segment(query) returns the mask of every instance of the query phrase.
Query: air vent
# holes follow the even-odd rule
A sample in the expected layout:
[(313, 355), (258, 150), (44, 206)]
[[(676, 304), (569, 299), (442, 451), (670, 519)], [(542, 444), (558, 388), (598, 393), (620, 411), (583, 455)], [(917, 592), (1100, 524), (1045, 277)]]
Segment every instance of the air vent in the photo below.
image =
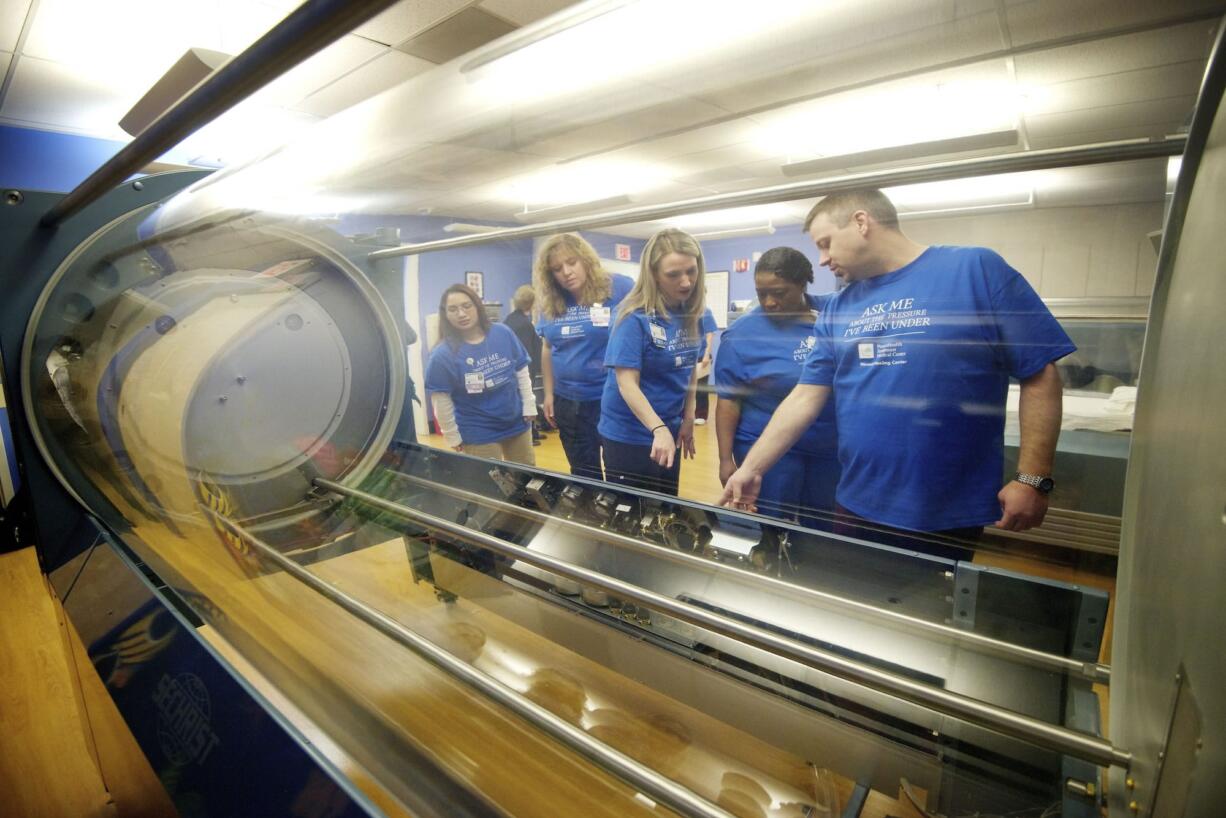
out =
[(396, 46), (397, 50), (437, 64), (445, 63), (516, 30), (518, 26), (476, 7), (469, 7), (445, 19)]
[(231, 55), (202, 48), (189, 48), (179, 60), (156, 82), (119, 122), (120, 128), (135, 137), (215, 70), (231, 59)]

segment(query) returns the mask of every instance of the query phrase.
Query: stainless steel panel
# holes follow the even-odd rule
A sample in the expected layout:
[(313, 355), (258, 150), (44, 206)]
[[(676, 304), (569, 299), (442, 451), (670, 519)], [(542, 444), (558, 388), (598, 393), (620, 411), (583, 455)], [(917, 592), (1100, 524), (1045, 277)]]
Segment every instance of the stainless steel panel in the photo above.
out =
[(1111, 814), (1117, 818), (1143, 814), (1152, 800), (1181, 665), (1196, 683), (1197, 703), (1204, 724), (1213, 726), (1193, 769), (1185, 765), (1182, 781), (1169, 774), (1161, 786), (1186, 792), (1186, 806), (1177, 812), (1189, 818), (1221, 814), (1226, 800), (1226, 746), (1221, 737), (1226, 721), (1226, 651), (1222, 650), (1220, 595), (1226, 584), (1226, 425), (1219, 420), (1226, 398), (1226, 369), (1221, 362), (1222, 305), (1226, 303), (1226, 258), (1222, 251), (1222, 215), (1226, 210), (1226, 109), (1220, 105), (1226, 82), (1226, 59), (1220, 34), (1191, 131), (1161, 250), (1149, 336), (1146, 342), (1126, 490), (1115, 628), (1115, 669), (1110, 707), (1110, 736), (1135, 752), (1129, 776), (1111, 776)]

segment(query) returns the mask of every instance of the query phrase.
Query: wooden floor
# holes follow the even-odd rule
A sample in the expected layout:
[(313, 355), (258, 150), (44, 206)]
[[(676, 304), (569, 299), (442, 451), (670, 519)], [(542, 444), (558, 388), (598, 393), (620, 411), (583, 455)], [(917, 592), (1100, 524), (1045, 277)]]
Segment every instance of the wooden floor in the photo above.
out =
[(0, 554), (0, 800), (0, 813), (24, 818), (170, 816), (178, 814), (126, 726), (41, 570), (32, 547), (17, 552)]
[[(696, 458), (683, 460), (680, 477), (679, 496), (686, 499), (709, 504), (717, 503), (722, 493), (718, 472), (719, 463), (718, 448), (713, 420), (715, 402), (713, 399), (709, 423), (695, 426)], [(557, 432), (553, 430), (544, 436), (541, 446), (534, 448), (537, 467), (569, 475), (570, 468)], [(447, 448), (441, 435), (419, 436), (421, 443), (440, 448)]]

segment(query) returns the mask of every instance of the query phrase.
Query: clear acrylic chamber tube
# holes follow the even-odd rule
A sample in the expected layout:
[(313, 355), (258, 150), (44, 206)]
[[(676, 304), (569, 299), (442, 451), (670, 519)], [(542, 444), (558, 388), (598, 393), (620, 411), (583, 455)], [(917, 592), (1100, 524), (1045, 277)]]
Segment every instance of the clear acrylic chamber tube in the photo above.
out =
[[(474, 252), (532, 263), (532, 238), (571, 228), (629, 237), (677, 213), (777, 204), (797, 222), (826, 179), (832, 189), (856, 180), (916, 183), (976, 175), (983, 214), (1008, 208), (989, 201), (1000, 189), (1042, 191), (1069, 158), (1011, 168), (987, 160), (1026, 153), (1016, 139), (1017, 113), (992, 86), (1003, 61), (995, 8), (933, 2), (866, 10), (857, 3), (585, 3), (417, 76), (325, 120), (277, 150), (196, 181), (168, 200), (120, 217), (83, 243), (55, 274), (31, 320), (24, 352), (27, 402), (42, 450), (67, 487), (199, 614), (209, 634), (334, 752), (347, 773), (391, 811), (411, 801), (426, 757), (493, 811), (516, 815), (577, 814), (835, 815), (864, 794), (867, 814), (1053, 814), (1069, 778), (1092, 781), (1119, 756), (1098, 736), (1108, 595), (1074, 582), (1036, 578), (1017, 564), (942, 559), (680, 500), (434, 449), (396, 433), (410, 405), (402, 297), (411, 271), (453, 269), (459, 282)], [(1119, 163), (1076, 168), (1062, 206), (1117, 207), (1115, 188), (1157, 187), (1159, 220), (1167, 147), (1128, 154)], [(682, 136), (728, 154), (729, 169), (785, 158), (774, 184), (748, 188), (755, 173), (688, 171), (668, 148)], [(1013, 30), (1034, 52), (1075, 55), (1106, 33), (1059, 45), (1034, 20)], [(566, 217), (543, 191), (577, 178), (596, 215)], [(914, 128), (908, 141), (960, 150), (947, 164), (894, 150), (884, 131)], [(419, 247), (392, 250), (344, 233), (387, 223)], [(935, 238), (979, 230), (975, 210), (957, 220), (916, 223)], [(492, 226), (495, 235), (459, 237), (443, 228), (452, 215)], [(634, 48), (615, 73), (605, 63), (613, 42)], [(775, 243), (808, 241), (795, 223)], [(1112, 148), (1078, 154), (1107, 163)]]

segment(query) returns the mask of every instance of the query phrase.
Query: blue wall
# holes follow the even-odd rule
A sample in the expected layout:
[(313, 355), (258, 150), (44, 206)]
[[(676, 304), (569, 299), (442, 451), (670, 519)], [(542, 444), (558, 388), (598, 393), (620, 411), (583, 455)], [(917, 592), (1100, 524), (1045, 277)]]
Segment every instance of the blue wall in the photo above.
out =
[[(809, 291), (813, 293), (829, 292), (835, 290), (835, 279), (828, 269), (818, 265), (818, 251), (811, 238), (803, 232), (799, 224), (778, 228), (774, 235), (702, 241), (707, 271), (727, 271), (729, 275), (729, 301), (756, 299), (753, 271), (754, 267), (753, 254), (781, 246), (791, 247), (803, 253), (814, 264), (814, 283), (809, 286)], [(749, 259), (749, 270), (741, 273), (732, 272), (734, 259)], [(713, 346), (714, 354), (718, 353), (719, 338), (718, 332)]]
[(647, 240), (619, 236), (602, 233), (586, 231), (581, 231), (580, 235), (592, 245), (600, 258), (612, 260), (616, 260), (616, 244), (626, 244), (630, 246), (631, 262), (638, 264), (643, 249)]
[[(776, 234), (764, 236), (726, 239), (702, 242), (707, 270), (729, 271), (729, 300), (756, 299), (753, 281), (753, 253), (766, 251), (775, 247), (788, 246), (800, 251), (814, 264), (815, 281), (810, 287), (810, 291), (816, 293), (828, 292), (835, 289), (835, 279), (828, 269), (818, 266), (818, 252), (811, 238), (801, 230), (800, 224), (777, 228)], [(744, 273), (732, 273), (733, 259), (750, 259), (749, 271)]]
[[(55, 192), (67, 192), (71, 190), (125, 146), (125, 142), (106, 140), (69, 134), (0, 125), (0, 187)], [(188, 160), (173, 150), (163, 156), (160, 160), (185, 165)]]

